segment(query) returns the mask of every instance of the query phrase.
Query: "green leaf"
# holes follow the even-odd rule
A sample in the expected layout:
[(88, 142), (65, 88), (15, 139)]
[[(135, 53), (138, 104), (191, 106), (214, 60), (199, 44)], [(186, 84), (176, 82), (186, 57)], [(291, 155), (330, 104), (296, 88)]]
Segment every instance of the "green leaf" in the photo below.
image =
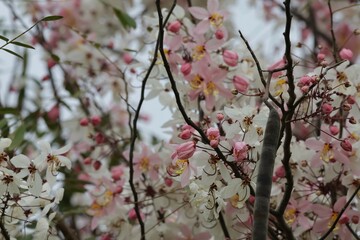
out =
[(0, 108), (0, 114), (6, 114), (19, 115), (20, 113), (18, 109), (14, 108), (4, 107), (6, 108)]
[(0, 120), (0, 129), (1, 131), (4, 127), (8, 127), (7, 124), (7, 119), (6, 118), (2, 118), (4, 119)]
[(113, 10), (116, 16), (122, 25), (126, 28), (136, 28), (136, 24), (135, 20), (126, 13), (117, 8), (113, 8)]
[(48, 16), (40, 20), (41, 21), (55, 21), (63, 18), (63, 16), (59, 16), (53, 15), (55, 16)]
[(12, 138), (12, 142), (10, 146), (9, 147), (10, 150), (14, 150), (16, 148), (20, 146), (24, 139), (26, 128), (24, 124), (21, 124), (14, 132)]
[(55, 62), (59, 63), (57, 62), (60, 62), (60, 57), (58, 55), (52, 54), (51, 53), (51, 57)]
[(0, 50), (3, 50), (9, 53), (22, 59), (23, 59), (23, 57), (15, 52), (12, 51), (8, 49), (3, 48)]
[(4, 36), (0, 35), (0, 39), (5, 41), (8, 42), (10, 40)]
[(27, 44), (15, 41), (13, 41), (9, 43), (12, 44), (26, 48), (35, 49), (35, 48)]

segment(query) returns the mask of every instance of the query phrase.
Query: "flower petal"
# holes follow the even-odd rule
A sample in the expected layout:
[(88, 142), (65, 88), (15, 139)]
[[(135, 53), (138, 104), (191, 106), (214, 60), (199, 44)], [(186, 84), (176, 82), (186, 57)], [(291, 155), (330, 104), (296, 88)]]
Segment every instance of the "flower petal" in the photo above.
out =
[(191, 14), (197, 19), (201, 20), (209, 17), (209, 14), (207, 10), (203, 8), (199, 7), (191, 7), (188, 9)]

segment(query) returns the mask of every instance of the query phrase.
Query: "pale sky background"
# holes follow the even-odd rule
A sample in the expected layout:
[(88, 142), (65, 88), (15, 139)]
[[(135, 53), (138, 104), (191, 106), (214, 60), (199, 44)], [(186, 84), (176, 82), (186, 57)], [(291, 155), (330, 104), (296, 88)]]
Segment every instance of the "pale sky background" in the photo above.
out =
[[(254, 49), (261, 44), (271, 46), (270, 38), (274, 38), (273, 33), (273, 26), (263, 21), (260, 16), (259, 9), (249, 7), (246, 3), (248, 1), (235, 1), (236, 3), (231, 9), (231, 15), (234, 20), (235, 31), (241, 30), (248, 40), (252, 45)], [(169, 138), (169, 135), (163, 133), (165, 129), (161, 129), (161, 125), (169, 118), (169, 112), (161, 110), (161, 105), (155, 100), (144, 102), (143, 108), (143, 112), (151, 116), (151, 122), (140, 126), (145, 135), (149, 135), (153, 134), (162, 138)], [(0, 98), (1, 102), (4, 102), (9, 83), (12, 78), (12, 69), (19, 66), (20, 62), (15, 62), (19, 59), (5, 52), (0, 51)], [(41, 53), (40, 49), (31, 50), (39, 53), (37, 54), (30, 54), (33, 58), (29, 60), (29, 64), (28, 68), (30, 73), (35, 76), (43, 77), (45, 71), (41, 61)], [(0, 0), (0, 16), (7, 21), (3, 26), (0, 22), (0, 27), (11, 27), (11, 17), (7, 8), (3, 2), (5, 0)], [(7, 35), (6, 37), (10, 38), (14, 36)], [(281, 33), (278, 39), (282, 38)], [(24, 0), (16, 0), (20, 2)], [(4, 41), (0, 41), (1, 45)]]

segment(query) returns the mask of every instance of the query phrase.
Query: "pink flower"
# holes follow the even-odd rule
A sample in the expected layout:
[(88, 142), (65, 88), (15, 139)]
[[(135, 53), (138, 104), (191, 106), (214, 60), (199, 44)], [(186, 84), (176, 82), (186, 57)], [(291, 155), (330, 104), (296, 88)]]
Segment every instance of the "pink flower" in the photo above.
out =
[[(312, 210), (317, 216), (316, 220), (313, 226), (313, 231), (321, 234), (325, 233), (334, 223), (339, 214), (343, 207), (346, 203), (346, 195), (338, 199), (332, 208), (330, 208), (321, 204), (314, 204)], [(351, 239), (351, 235), (346, 226), (346, 224), (350, 222), (350, 218), (354, 212), (350, 209), (346, 209), (340, 218), (335, 227), (333, 231), (342, 237), (340, 239)]]
[(181, 26), (182, 25), (180, 21), (176, 20), (174, 21), (169, 23), (167, 27), (167, 30), (171, 32), (176, 33), (180, 30)]
[(306, 199), (305, 198), (301, 198), (298, 202), (294, 199), (290, 199), (290, 201), (284, 213), (284, 219), (286, 222), (293, 230), (301, 228), (301, 232), (303, 232), (311, 228), (312, 227), (312, 223), (309, 218), (305, 216), (306, 213), (311, 210), (312, 204)]
[(341, 58), (341, 59), (346, 60), (347, 60), (351, 61), (353, 57), (353, 53), (350, 49), (344, 48), (340, 51), (340, 53), (339, 54)]
[(191, 157), (192, 157), (195, 152), (196, 148), (196, 143), (193, 141), (189, 141), (191, 142), (186, 142), (177, 146), (176, 149), (176, 150), (171, 156), (171, 158), (175, 160), (176, 159), (187, 159)]
[(220, 135), (219, 130), (218, 128), (214, 128), (212, 127), (206, 130), (208, 131), (206, 132), (207, 136), (210, 141), (210, 143), (211, 147), (216, 148), (218, 146)]
[(237, 142), (234, 144), (233, 151), (233, 155), (236, 161), (241, 161), (245, 159), (246, 159), (247, 155), (248, 148), (246, 144), (247, 143), (240, 141), (242, 142)]
[(226, 64), (233, 67), (237, 65), (238, 63), (238, 54), (236, 52), (228, 50), (225, 50), (223, 53), (223, 59)]
[(328, 103), (324, 103), (323, 105), (322, 103), (322, 108), (321, 108), (323, 113), (326, 114), (330, 114), (333, 110), (333, 109), (332, 105)]
[[(322, 132), (319, 140), (314, 137), (310, 138), (305, 141), (305, 145), (310, 149), (316, 150), (316, 153), (311, 160), (311, 167), (320, 167), (322, 164), (326, 164), (337, 161), (343, 163), (346, 167), (350, 162), (348, 157), (343, 151), (338, 140), (334, 139), (330, 134)], [(327, 131), (324, 127), (321, 131)]]
[(236, 75), (233, 78), (233, 84), (237, 91), (241, 93), (246, 93), (249, 87), (249, 81), (246, 79), (240, 76)]
[(219, 1), (217, 0), (208, 0), (207, 3), (207, 9), (206, 9), (199, 7), (191, 7), (189, 8), (189, 12), (197, 19), (201, 20), (196, 27), (195, 30), (198, 34), (203, 34), (208, 31), (211, 27), (218, 29), (220, 28), (226, 31), (226, 30), (223, 26), (223, 22), (227, 19), (228, 15), (228, 12), (223, 10), (218, 10), (219, 6)]

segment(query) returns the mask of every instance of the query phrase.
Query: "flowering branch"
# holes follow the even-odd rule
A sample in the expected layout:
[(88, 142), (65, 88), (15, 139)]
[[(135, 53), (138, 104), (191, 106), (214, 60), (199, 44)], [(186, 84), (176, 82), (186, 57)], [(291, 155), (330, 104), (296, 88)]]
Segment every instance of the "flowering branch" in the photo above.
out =
[(338, 214), (336, 218), (329, 229), (328, 230), (319, 240), (325, 240), (330, 233), (334, 230), (338, 222), (350, 204), (360, 190), (360, 186), (357, 187), (357, 188), (346, 203)]

